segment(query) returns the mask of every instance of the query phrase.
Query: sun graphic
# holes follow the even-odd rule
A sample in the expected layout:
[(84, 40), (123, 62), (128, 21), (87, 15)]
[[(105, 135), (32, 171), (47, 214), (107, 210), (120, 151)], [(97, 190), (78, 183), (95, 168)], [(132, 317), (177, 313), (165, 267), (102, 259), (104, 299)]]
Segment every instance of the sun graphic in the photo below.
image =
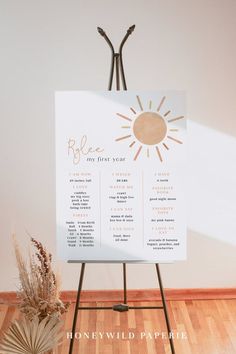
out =
[(150, 99), (148, 107), (150, 109), (144, 111), (142, 103), (140, 97), (137, 95), (136, 97), (138, 102), (139, 110), (135, 110), (133, 107), (129, 107), (132, 113), (133, 118), (127, 116), (119, 113), (116, 113), (118, 117), (122, 119), (130, 122), (130, 125), (126, 125), (122, 126), (122, 129), (128, 129), (132, 130), (132, 133), (115, 139), (117, 142), (128, 139), (132, 140), (129, 144), (130, 148), (137, 147), (135, 151), (134, 160), (137, 160), (141, 152), (146, 150), (146, 155), (149, 159), (150, 155), (150, 149), (154, 146), (155, 153), (161, 162), (163, 161), (162, 154), (162, 148), (169, 151), (170, 147), (168, 145), (168, 139), (175, 143), (182, 144), (183, 142), (170, 135), (169, 136), (169, 132), (178, 132), (178, 129), (173, 128), (169, 127), (169, 123), (179, 120), (184, 118), (184, 116), (180, 116), (168, 119), (168, 117), (172, 110), (167, 110), (165, 113), (161, 114), (166, 97), (164, 96), (161, 100), (155, 112), (152, 109), (152, 102)]

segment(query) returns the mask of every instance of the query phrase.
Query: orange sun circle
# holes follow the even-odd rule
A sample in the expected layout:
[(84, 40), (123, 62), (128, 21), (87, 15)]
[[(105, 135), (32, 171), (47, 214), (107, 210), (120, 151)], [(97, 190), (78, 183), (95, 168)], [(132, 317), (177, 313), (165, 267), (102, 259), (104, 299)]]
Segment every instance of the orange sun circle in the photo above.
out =
[(158, 113), (152, 112), (145, 112), (141, 114), (136, 118), (136, 119), (133, 126), (133, 131), (136, 138), (142, 143), (148, 145), (154, 145), (159, 143), (165, 138), (167, 131), (167, 126), (165, 121)]

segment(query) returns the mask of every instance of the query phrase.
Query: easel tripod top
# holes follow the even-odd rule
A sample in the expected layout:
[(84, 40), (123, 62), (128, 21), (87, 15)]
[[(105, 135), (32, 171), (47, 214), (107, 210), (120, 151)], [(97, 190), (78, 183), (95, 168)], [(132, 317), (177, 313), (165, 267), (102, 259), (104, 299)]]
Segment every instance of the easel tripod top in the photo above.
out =
[(108, 86), (108, 90), (112, 89), (113, 78), (114, 70), (116, 70), (116, 90), (120, 90), (120, 74), (123, 87), (124, 90), (128, 90), (127, 89), (126, 81), (124, 71), (123, 59), (122, 55), (123, 47), (129, 36), (131, 35), (135, 28), (135, 25), (132, 25), (127, 31), (127, 32), (120, 44), (118, 52), (115, 52), (114, 48), (111, 41), (108, 37), (104, 30), (100, 27), (96, 27), (100, 35), (105, 39), (109, 46), (111, 50), (112, 57), (111, 58), (111, 66), (109, 82)]

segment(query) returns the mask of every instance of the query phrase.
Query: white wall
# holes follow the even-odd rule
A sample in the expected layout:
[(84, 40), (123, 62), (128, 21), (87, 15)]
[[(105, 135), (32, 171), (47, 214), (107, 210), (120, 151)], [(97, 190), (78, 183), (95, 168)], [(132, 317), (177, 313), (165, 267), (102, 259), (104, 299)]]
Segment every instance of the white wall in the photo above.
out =
[[(17, 274), (15, 266), (10, 235), (14, 231), (24, 249), (28, 241), (27, 231), (45, 244), (56, 259), (55, 248), (55, 174), (54, 151), (54, 90), (106, 89), (109, 71), (110, 53), (106, 44), (96, 31), (97, 26), (103, 27), (117, 45), (128, 27), (134, 23), (137, 27), (124, 50), (125, 67), (129, 89), (182, 89), (187, 91), (189, 127), (188, 244), (188, 261), (162, 266), (164, 283), (168, 287), (236, 287), (236, 227), (235, 223), (236, 173), (235, 169), (236, 153), (236, 0), (178, 0), (128, 0), (68, 0), (0, 0), (0, 42), (1, 46), (0, 69), (1, 86), (0, 105), (0, 160), (1, 164), (0, 185), (0, 226), (1, 248), (0, 266), (1, 272), (0, 291), (15, 290), (17, 282)], [(91, 265), (87, 266), (84, 289), (122, 288), (121, 265)], [(150, 288), (156, 286), (155, 271), (153, 265), (129, 265), (128, 270), (128, 288)], [(62, 289), (76, 289), (78, 280), (79, 266), (56, 262), (62, 274)]]

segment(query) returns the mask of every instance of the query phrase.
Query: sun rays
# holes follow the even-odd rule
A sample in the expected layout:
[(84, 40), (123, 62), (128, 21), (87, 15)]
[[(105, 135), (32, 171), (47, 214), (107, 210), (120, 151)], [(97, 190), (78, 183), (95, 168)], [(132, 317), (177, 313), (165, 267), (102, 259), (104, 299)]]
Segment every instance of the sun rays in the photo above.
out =
[[(166, 100), (166, 96), (163, 96), (157, 106), (156, 110), (153, 110), (154, 103), (151, 99), (147, 104), (148, 109), (144, 111), (144, 106), (140, 96), (136, 95), (137, 103), (137, 107), (129, 107), (130, 113), (126, 114), (116, 113), (119, 118), (126, 121), (126, 123), (130, 122), (130, 125), (122, 125), (121, 129), (129, 129), (129, 134), (122, 135), (115, 139), (116, 142), (124, 141), (128, 141), (128, 147), (134, 151), (134, 162), (145, 152), (147, 159), (154, 152), (160, 162), (163, 162), (163, 154), (169, 151), (172, 147), (172, 143), (183, 144), (183, 142), (174, 136), (169, 134), (178, 133), (179, 129), (171, 127), (171, 123), (184, 119), (184, 116), (171, 117), (172, 113), (170, 109), (164, 109)], [(168, 141), (170, 145), (169, 147)]]
[(141, 111), (143, 111), (143, 107), (139, 96), (137, 94), (136, 98), (137, 96), (138, 103)]
[(131, 121), (132, 123), (132, 119), (130, 119), (130, 118), (119, 113), (116, 114), (121, 118), (126, 119), (124, 120)]

